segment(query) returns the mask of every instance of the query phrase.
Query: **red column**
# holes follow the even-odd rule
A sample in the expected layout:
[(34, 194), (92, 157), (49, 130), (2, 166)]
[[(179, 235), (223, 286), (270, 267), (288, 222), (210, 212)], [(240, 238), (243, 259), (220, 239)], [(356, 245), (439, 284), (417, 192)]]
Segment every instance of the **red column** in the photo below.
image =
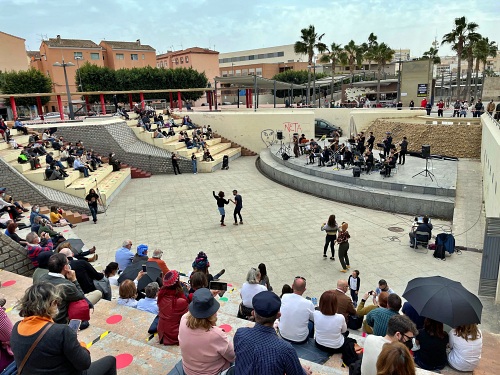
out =
[(91, 111), (91, 107), (89, 103), (89, 99), (87, 95), (86, 94), (85, 99), (87, 113)]
[(143, 109), (145, 108), (144, 95), (141, 91), (140, 95), (141, 107)]
[(253, 102), (252, 89), (247, 90), (249, 91), (249, 108), (252, 108), (253, 104)]
[(18, 117), (16, 104), (15, 99), (12, 95), (10, 98), (11, 111), (12, 109), (13, 114), (13, 118), (16, 119)]
[(42, 103), (41, 101), (41, 97), (37, 96), (36, 98), (37, 104), (37, 108), (38, 114), (39, 116), (42, 121), (44, 120), (43, 111)]
[(209, 107), (209, 111), (212, 111), (212, 93), (211, 91), (207, 91), (206, 94), (207, 100)]
[(181, 112), (182, 109), (182, 98), (181, 93), (179, 90), (177, 93), (178, 107)]
[(63, 120), (64, 120), (64, 115), (63, 106), (62, 102), (61, 97), (60, 95), (56, 95), (57, 99), (58, 108), (60, 115), (60, 119)]
[(171, 92), (169, 92), (170, 105), (170, 109), (173, 110), (174, 105), (173, 98), (173, 93)]
[(102, 115), (106, 115), (106, 108), (105, 103), (104, 94), (100, 94), (101, 110)]
[(246, 108), (249, 108), (248, 90), (249, 89), (245, 89), (245, 102)]
[(133, 99), (132, 93), (131, 95), (130, 93), (128, 94), (129, 100), (130, 111), (132, 111), (134, 106)]

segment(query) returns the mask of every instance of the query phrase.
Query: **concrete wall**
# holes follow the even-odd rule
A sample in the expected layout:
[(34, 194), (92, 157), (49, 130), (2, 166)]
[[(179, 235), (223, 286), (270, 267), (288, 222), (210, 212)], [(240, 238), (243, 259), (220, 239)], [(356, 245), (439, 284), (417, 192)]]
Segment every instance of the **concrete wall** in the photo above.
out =
[[(101, 155), (106, 156), (111, 152), (115, 153), (118, 159), (127, 164), (155, 174), (173, 173), (171, 158), (171, 153), (163, 149), (138, 140), (132, 129), (122, 120), (115, 117), (100, 120), (98, 119), (91, 119), (82, 123), (78, 123), (58, 125), (57, 135), (62, 136), (68, 141), (75, 142), (80, 140), (88, 147), (93, 149)], [(182, 172), (191, 172), (191, 160), (179, 157), (179, 167)]]
[[(422, 60), (416, 61), (403, 62), (402, 66), (401, 81), (401, 100), (404, 107), (408, 106), (410, 101), (413, 100), (416, 107), (419, 106), (423, 97), (417, 97), (417, 92), (418, 84), (428, 84), (428, 92), (427, 97), (430, 101), (432, 86), (432, 64), (429, 64), (429, 60)], [(407, 96), (404, 96), (405, 92)]]
[(28, 70), (29, 66), (29, 59), (28, 59), (25, 47), (25, 40), (23, 39), (6, 33), (0, 32), (0, 44), (1, 48), (0, 59), (0, 71), (7, 72), (13, 71)]
[(486, 217), (500, 217), (500, 131), (500, 124), (487, 115), (482, 115), (481, 120), (483, 129), (482, 138), (481, 159), (483, 170), (483, 197), (486, 213)]
[(497, 103), (500, 98), (500, 77), (485, 77), (482, 99), (485, 104), (491, 100), (493, 100)]
[(22, 275), (27, 276), (31, 276), (34, 270), (31, 262), (27, 256), (25, 248), (9, 238), (2, 231), (0, 234), (0, 269)]
[(189, 114), (192, 120), (198, 125), (210, 125), (213, 130), (224, 137), (257, 153), (273, 144), (279, 143), (276, 136), (276, 131), (283, 131), (284, 137), (287, 143), (294, 133), (304, 134), (309, 138), (313, 136), (314, 132), (314, 112), (311, 110), (295, 109), (282, 109), (278, 110), (260, 110), (256, 112), (247, 111), (231, 112), (193, 112)]

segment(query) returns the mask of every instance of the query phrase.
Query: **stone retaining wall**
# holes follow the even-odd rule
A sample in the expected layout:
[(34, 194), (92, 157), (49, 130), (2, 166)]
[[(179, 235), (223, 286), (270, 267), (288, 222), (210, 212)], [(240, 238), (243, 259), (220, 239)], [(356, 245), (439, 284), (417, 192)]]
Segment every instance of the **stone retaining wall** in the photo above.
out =
[(385, 136), (387, 131), (391, 131), (394, 145), (400, 143), (403, 136), (407, 136), (409, 144), (408, 151), (421, 152), (421, 145), (426, 144), (431, 145), (431, 154), (451, 156), (461, 158), (480, 158), (481, 152), (482, 125), (432, 125), (412, 123), (405, 123), (381, 119), (375, 121), (365, 132), (367, 140), (371, 130), (376, 138), (375, 143), (381, 143)]
[[(103, 121), (86, 121), (74, 125), (70, 124), (58, 127), (57, 136), (63, 136), (66, 140), (74, 143), (81, 140), (86, 148), (91, 148), (98, 153), (107, 157), (110, 152), (114, 152), (117, 158), (122, 162), (149, 172), (155, 174), (169, 174), (173, 173), (173, 169), (171, 161), (171, 153), (165, 150), (142, 141), (138, 139), (132, 129), (127, 125), (125, 121), (118, 119), (111, 119)], [(185, 158), (179, 157), (178, 161), (181, 172), (191, 172), (191, 161)]]
[(31, 276), (34, 270), (31, 262), (26, 254), (26, 249), (11, 239), (2, 232), (0, 232), (0, 269), (25, 276)]

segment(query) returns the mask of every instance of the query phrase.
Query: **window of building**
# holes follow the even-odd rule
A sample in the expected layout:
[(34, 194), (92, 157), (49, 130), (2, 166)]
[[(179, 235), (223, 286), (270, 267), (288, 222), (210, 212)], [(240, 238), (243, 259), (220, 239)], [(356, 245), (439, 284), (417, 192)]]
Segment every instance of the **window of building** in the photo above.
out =
[(189, 58), (187, 55), (185, 58), (185, 62), (188, 63), (189, 63)]
[(251, 75), (255, 75), (255, 69), (252, 68), (248, 70), (248, 74)]
[(117, 53), (116, 55), (116, 59), (119, 60), (124, 60), (124, 54), (120, 53)]
[(99, 60), (100, 58), (99, 53), (91, 53), (90, 56), (91, 56), (91, 60)]
[(258, 76), (262, 76), (262, 68), (256, 68), (256, 75)]
[(247, 57), (249, 57), (249, 60), (254, 60), (255, 59), (255, 55), (251, 55)]
[(227, 77), (228, 76), (228, 72), (226, 71), (221, 71), (222, 78), (223, 77)]
[(257, 57), (259, 59), (264, 59), (266, 55), (264, 54), (258, 54)]
[(131, 60), (137, 61), (138, 59), (138, 54), (131, 54)]
[(184, 58), (182, 57), (180, 57), (180, 63), (183, 64), (184, 62)]
[(284, 52), (277, 52), (277, 57), (283, 57), (284, 56)]
[(142, 60), (145, 60), (145, 54), (142, 54)]
[(74, 52), (74, 58), (77, 59), (83, 59), (83, 53), (81, 52)]
[(239, 69), (235, 71), (235, 76), (241, 76), (241, 69), (240, 71)]
[(179, 64), (179, 60), (177, 57), (175, 60), (175, 64), (178, 65)]
[(242, 74), (244, 76), (248, 75), (248, 69), (242, 69), (241, 75)]

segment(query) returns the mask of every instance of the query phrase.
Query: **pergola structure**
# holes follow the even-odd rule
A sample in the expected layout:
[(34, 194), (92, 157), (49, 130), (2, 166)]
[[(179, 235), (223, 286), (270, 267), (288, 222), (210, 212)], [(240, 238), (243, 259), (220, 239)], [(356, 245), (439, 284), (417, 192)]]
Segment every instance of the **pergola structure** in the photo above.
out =
[[(152, 90), (111, 91), (70, 92), (68, 97), (75, 96), (84, 96), (87, 110), (90, 111), (90, 105), (88, 97), (91, 95), (96, 95), (100, 96), (101, 112), (105, 116), (106, 111), (104, 95), (127, 94), (129, 98), (130, 110), (132, 110), (134, 105), (132, 98), (133, 94), (140, 94), (141, 109), (145, 107), (144, 94), (153, 93), (169, 93), (170, 107), (174, 108), (174, 100), (173, 93), (177, 92), (177, 103), (180, 110), (182, 109), (182, 92), (206, 92), (209, 109), (211, 112), (214, 100), (213, 95), (215, 90), (212, 88), (191, 88), (189, 89), (174, 89)], [(41, 97), (56, 96), (61, 120), (64, 120), (64, 114), (61, 96), (68, 96), (68, 93), (27, 93), (25, 94), (0, 94), (0, 99), (9, 99), (13, 117), (16, 118), (17, 116), (16, 98), (31, 98), (35, 97), (37, 102), (37, 110), (43, 122), (43, 111)], [(217, 107), (216, 102), (214, 107)]]
[[(238, 109), (239, 107), (239, 91), (245, 88), (246, 108), (254, 108), (254, 112), (258, 107), (258, 89), (266, 89), (273, 90), (274, 93), (273, 98), (274, 108), (276, 108), (276, 90), (290, 90), (292, 98), (294, 89), (306, 89), (306, 86), (263, 78), (255, 75), (247, 75), (249, 76), (227, 77), (215, 77), (215, 94), (217, 90), (217, 83), (231, 86), (223, 88), (230, 88), (237, 89), (238, 93)], [(214, 107), (217, 109), (217, 102)]]

